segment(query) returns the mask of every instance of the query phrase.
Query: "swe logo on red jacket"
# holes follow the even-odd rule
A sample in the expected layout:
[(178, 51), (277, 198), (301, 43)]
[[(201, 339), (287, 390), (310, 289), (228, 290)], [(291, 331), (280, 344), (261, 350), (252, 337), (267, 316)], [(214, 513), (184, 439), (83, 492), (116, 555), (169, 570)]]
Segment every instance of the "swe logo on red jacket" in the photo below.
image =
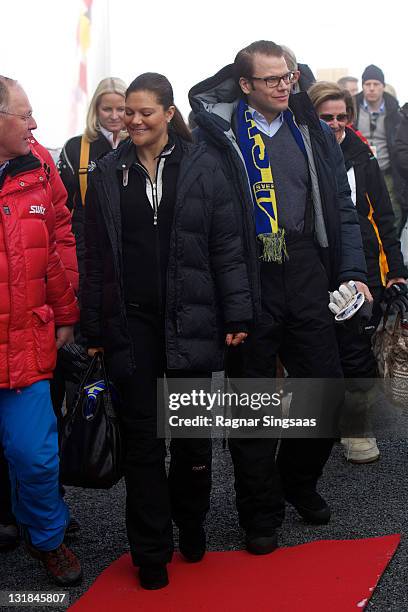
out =
[(46, 209), (43, 205), (34, 205), (34, 204), (30, 206), (30, 208), (29, 213), (43, 216), (45, 215)]

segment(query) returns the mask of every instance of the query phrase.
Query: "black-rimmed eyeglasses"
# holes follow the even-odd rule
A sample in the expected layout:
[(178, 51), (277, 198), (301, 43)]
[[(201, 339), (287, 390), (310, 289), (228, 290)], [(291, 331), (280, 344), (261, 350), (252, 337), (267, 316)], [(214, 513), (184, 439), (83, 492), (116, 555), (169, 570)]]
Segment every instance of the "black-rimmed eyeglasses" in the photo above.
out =
[(295, 78), (294, 72), (289, 72), (283, 75), (279, 76), (257, 77), (251, 76), (249, 80), (259, 80), (264, 81), (267, 87), (271, 88), (275, 88), (279, 86), (282, 81), (287, 85), (293, 82)]

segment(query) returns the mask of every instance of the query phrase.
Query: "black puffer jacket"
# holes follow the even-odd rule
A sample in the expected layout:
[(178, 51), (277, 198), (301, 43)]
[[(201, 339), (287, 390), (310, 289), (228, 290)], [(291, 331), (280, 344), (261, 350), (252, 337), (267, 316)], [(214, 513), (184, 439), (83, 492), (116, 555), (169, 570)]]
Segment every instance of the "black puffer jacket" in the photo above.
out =
[(298, 63), (298, 68), (300, 75), (298, 83), (300, 91), (306, 92), (310, 88), (312, 84), (316, 82), (316, 79), (310, 67), (306, 64)]
[[(311, 182), (315, 185), (314, 198), (314, 234), (320, 249), (321, 258), (327, 273), (331, 289), (337, 289), (340, 283), (351, 279), (366, 282), (366, 268), (358, 220), (352, 203), (342, 154), (329, 127), (319, 120), (307, 94), (302, 92), (290, 97), (289, 106), (302, 133), (308, 155)], [(194, 86), (188, 94), (198, 128), (195, 132), (196, 139), (206, 141), (210, 153), (217, 157), (228, 179), (231, 196), (234, 200), (236, 214), (241, 216), (239, 227), (250, 228), (253, 214), (253, 204), (244, 162), (238, 147), (234, 131), (235, 108), (238, 104), (240, 92), (234, 80), (232, 65), (228, 65), (212, 77)], [(243, 237), (252, 283), (256, 282), (257, 277), (253, 235), (253, 219), (252, 230)]]
[(400, 246), (395, 227), (395, 220), (391, 202), (384, 180), (377, 161), (370, 149), (351, 129), (346, 128), (346, 136), (341, 144), (347, 171), (353, 167), (356, 187), (356, 206), (359, 219), (368, 271), (368, 285), (373, 288), (383, 286), (381, 268), (384, 263), (389, 269), (386, 278), (406, 277), (407, 271), (404, 265)]
[[(205, 145), (198, 146), (181, 142), (183, 151), (178, 178), (167, 275), (167, 292), (165, 321), (167, 365), (171, 369), (185, 369), (209, 371), (222, 369), (225, 343), (225, 323), (252, 321), (253, 312), (245, 263), (225, 178), (218, 164), (206, 151)], [(86, 256), (85, 260), (86, 274), (82, 299), (81, 327), (91, 346), (104, 346), (113, 377), (130, 375), (134, 369), (131, 343), (127, 327), (123, 288), (121, 222), (119, 182), (122, 178), (129, 142), (97, 163), (96, 168), (91, 172), (86, 201)]]

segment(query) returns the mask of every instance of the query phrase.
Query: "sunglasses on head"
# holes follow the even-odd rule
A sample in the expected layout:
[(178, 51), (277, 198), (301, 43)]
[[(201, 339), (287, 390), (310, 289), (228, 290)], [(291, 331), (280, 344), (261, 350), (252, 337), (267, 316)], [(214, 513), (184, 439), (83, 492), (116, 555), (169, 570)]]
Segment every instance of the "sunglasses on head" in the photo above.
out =
[(337, 115), (329, 114), (321, 114), (319, 115), (320, 119), (326, 122), (330, 122), (336, 120), (339, 122), (346, 122), (348, 119), (348, 114), (346, 113), (341, 113)]

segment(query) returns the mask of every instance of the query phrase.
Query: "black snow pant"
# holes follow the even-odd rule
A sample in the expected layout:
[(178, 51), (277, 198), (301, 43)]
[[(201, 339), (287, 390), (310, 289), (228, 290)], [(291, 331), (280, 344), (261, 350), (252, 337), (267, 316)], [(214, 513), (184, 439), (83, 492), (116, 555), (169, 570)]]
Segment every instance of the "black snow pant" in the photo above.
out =
[[(367, 380), (366, 385), (362, 379), (372, 379), (377, 378), (378, 373), (376, 360), (372, 350), (372, 335), (360, 334), (351, 326), (344, 325), (336, 325), (337, 338), (339, 347), (340, 358), (344, 376), (346, 380), (346, 388), (351, 391), (367, 391), (372, 385), (372, 380)], [(384, 287), (369, 287), (374, 299), (372, 314), (369, 325), (376, 329), (379, 324), (383, 314), (380, 305), (384, 290)]]
[[(341, 431), (342, 437), (372, 437), (373, 420), (376, 415), (371, 411), (374, 406), (373, 399), (378, 396), (375, 386), (375, 380), (378, 376), (377, 362), (372, 349), (372, 334), (360, 333), (351, 325), (336, 325), (337, 337), (342, 368), (345, 380), (346, 396), (342, 414)], [(381, 301), (384, 291), (384, 287), (375, 287), (369, 286), (374, 299), (372, 316), (368, 324), (374, 331), (378, 326), (382, 317)]]
[(165, 440), (157, 437), (157, 379), (166, 374), (168, 378), (211, 378), (211, 373), (167, 370), (165, 357), (164, 320), (156, 314), (129, 309), (128, 316), (129, 329), (132, 339), (136, 369), (132, 376), (119, 382), (119, 389), (122, 400), (121, 418), (125, 450), (124, 469), (127, 495), (126, 506), (126, 525), (133, 563), (137, 566), (168, 562), (172, 559), (173, 545), (172, 518), (180, 529), (193, 529), (203, 524), (209, 506), (211, 483), (211, 439), (186, 439), (180, 438), (172, 440), (170, 446), (171, 459), (168, 478), (166, 474), (165, 461), (166, 450)]
[[(276, 376), (276, 361), (278, 356), (291, 378), (329, 378), (339, 380), (327, 390), (327, 404), (335, 412), (341, 408), (344, 393), (341, 368), (334, 326), (334, 318), (328, 308), (328, 280), (317, 249), (311, 236), (298, 234), (287, 239), (288, 259), (283, 264), (261, 263), (262, 314), (258, 324), (243, 345), (230, 350), (227, 371), (229, 378), (272, 378)], [(333, 443), (333, 438), (305, 439), (282, 438), (277, 456), (278, 439), (242, 439), (230, 437), (229, 444), (235, 475), (236, 502), (241, 526), (252, 535), (268, 535), (283, 522), (286, 497), (300, 497), (314, 491), (324, 466), (330, 455)]]

